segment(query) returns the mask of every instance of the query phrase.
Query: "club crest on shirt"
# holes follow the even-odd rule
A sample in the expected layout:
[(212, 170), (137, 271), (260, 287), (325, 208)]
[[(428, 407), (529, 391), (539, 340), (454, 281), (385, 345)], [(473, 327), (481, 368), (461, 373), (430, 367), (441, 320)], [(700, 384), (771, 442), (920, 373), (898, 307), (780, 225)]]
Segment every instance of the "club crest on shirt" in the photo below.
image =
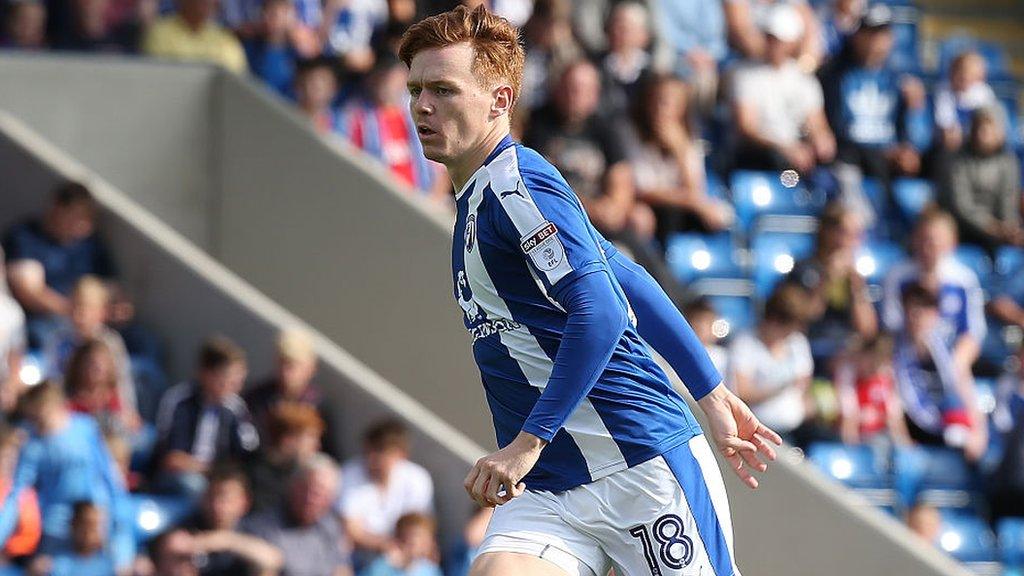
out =
[(545, 272), (553, 270), (561, 264), (565, 257), (565, 250), (557, 235), (557, 228), (552, 222), (545, 222), (532, 233), (521, 241), (521, 247), (524, 253), (530, 257), (536, 267)]
[(472, 252), (475, 244), (476, 228), (475, 224), (476, 216), (475, 214), (470, 214), (467, 218), (465, 229), (464, 240), (467, 253), (468, 252)]

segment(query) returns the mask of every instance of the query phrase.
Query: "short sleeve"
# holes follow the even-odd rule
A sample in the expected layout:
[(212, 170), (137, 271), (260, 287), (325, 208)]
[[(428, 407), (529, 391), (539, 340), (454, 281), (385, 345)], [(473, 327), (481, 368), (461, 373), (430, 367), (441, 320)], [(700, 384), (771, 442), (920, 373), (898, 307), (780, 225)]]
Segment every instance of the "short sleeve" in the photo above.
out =
[(805, 113), (808, 115), (815, 111), (823, 108), (824, 104), (824, 99), (822, 86), (815, 76), (808, 75), (804, 75), (804, 80), (805, 88), (802, 92), (804, 99)]
[(813, 375), (813, 358), (809, 342), (805, 335), (796, 332), (793, 336), (792, 349), (794, 374), (799, 378), (809, 377)]
[(496, 200), (493, 215), (495, 228), (513, 248), (521, 253), (549, 296), (557, 299), (559, 289), (570, 284), (571, 280), (598, 270), (607, 270), (607, 264), (600, 247), (598, 239), (578, 199), (565, 182), (556, 175), (522, 172), (523, 179), (517, 179), (504, 186), (492, 181), (492, 190)]
[(753, 363), (756, 362), (755, 357), (755, 352), (751, 343), (751, 336), (745, 334), (741, 334), (735, 338), (729, 348), (728, 355), (728, 364), (730, 376), (738, 375), (749, 376), (753, 374), (755, 370)]

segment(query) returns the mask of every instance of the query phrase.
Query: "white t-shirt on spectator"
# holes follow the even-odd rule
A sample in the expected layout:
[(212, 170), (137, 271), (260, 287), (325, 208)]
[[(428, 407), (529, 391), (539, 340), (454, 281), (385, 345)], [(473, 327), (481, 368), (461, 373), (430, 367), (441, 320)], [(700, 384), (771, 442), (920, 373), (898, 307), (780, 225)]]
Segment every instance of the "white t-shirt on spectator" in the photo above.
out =
[(26, 346), (25, 323), (25, 316), (22, 310), (15, 300), (5, 293), (0, 292), (0, 382), (4, 381), (9, 375), (10, 368), (7, 362), (9, 354), (13, 351), (24, 351)]
[(788, 432), (799, 426), (805, 419), (805, 406), (802, 391), (794, 385), (799, 379), (809, 377), (813, 374), (813, 361), (809, 343), (805, 335), (796, 331), (783, 342), (783, 354), (777, 357), (773, 355), (761, 340), (751, 333), (742, 333), (736, 336), (730, 347), (729, 356), (730, 384), (734, 388), (735, 375), (744, 375), (755, 389), (762, 390), (787, 389), (760, 403), (750, 406), (755, 415), (767, 426), (781, 432)]
[(357, 519), (364, 530), (376, 535), (390, 536), (398, 519), (406, 513), (431, 513), (433, 509), (433, 483), (428, 471), (419, 465), (407, 460), (397, 464), (392, 472), (386, 490), (382, 490), (369, 478), (362, 458), (357, 458), (345, 463), (342, 468), (342, 478), (338, 509), (344, 519)]
[(822, 88), (816, 78), (802, 71), (794, 60), (790, 60), (778, 68), (765, 64), (753, 64), (740, 67), (735, 73), (733, 99), (740, 104), (754, 107), (760, 133), (787, 144), (799, 141), (802, 129), (812, 112), (823, 108), (823, 97)]

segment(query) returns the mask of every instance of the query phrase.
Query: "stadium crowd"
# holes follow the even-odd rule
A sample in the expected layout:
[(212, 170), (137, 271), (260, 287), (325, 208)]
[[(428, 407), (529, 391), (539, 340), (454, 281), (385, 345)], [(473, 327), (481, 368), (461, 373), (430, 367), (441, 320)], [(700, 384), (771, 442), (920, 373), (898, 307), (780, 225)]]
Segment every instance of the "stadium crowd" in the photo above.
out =
[[(557, 165), (599, 230), (643, 263), (679, 303), (730, 386), (764, 422), (813, 456), (816, 445), (865, 446), (898, 476), (894, 509), (931, 540), (935, 507), (912, 481), (921, 448), (954, 455), (978, 480), (981, 502), (971, 502), (989, 521), (1024, 515), (1024, 235), (1020, 138), (1005, 71), (982, 44), (950, 43), (934, 72), (921, 68), (911, 5), (905, 2), (770, 0), (492, 0), (488, 6), (522, 27), (528, 61), (514, 121), (516, 136)], [(278, 341), (278, 372), (245, 392), (246, 354), (225, 337), (213, 337), (201, 347), (192, 380), (167, 389), (156, 339), (132, 320), (132, 304), (118, 286), (116, 270), (94, 227), (95, 206), (83, 186), (70, 183), (57, 190), (47, 213), (5, 233), (8, 289), (0, 290), (0, 406), (19, 427), (0, 433), (0, 485), (7, 493), (0, 516), (4, 555), (31, 574), (64, 574), (72, 564), (93, 573), (236, 574), (242, 565), (259, 574), (438, 574), (430, 476), (407, 458), (407, 436), (399, 424), (386, 421), (366, 431), (363, 454), (339, 467), (333, 410), (315, 385), (316, 359), (309, 336), (289, 330)], [(452, 192), (443, 168), (423, 157), (406, 104), (406, 66), (396, 57), (398, 38), (413, 21), (450, 3), (400, 0), (5, 0), (1, 41), (6, 49), (120, 53), (216, 63), (236, 73), (253, 75), (288, 100), (323, 134), (334, 134), (379, 160), (409, 192), (450, 209)], [(131, 492), (173, 495), (195, 512), (142, 548), (130, 526)], [(445, 555), (446, 575), (461, 574), (488, 518), (482, 510), (469, 519), (460, 552)], [(46, 382), (27, 388), (19, 379), (21, 357), (28, 351), (41, 358)]]

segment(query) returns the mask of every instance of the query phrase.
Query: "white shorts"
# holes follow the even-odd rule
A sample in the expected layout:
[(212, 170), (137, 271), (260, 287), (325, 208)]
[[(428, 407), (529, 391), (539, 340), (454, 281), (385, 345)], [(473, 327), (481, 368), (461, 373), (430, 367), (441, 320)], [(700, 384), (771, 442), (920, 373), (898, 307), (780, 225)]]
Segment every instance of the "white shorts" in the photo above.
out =
[(555, 564), (572, 576), (605, 576), (613, 566), (618, 576), (741, 576), (734, 560), (732, 528), (724, 484), (713, 453), (704, 436), (700, 435), (680, 446), (644, 463), (564, 492), (529, 491), (495, 510), (479, 552), (516, 552), (543, 558)]

